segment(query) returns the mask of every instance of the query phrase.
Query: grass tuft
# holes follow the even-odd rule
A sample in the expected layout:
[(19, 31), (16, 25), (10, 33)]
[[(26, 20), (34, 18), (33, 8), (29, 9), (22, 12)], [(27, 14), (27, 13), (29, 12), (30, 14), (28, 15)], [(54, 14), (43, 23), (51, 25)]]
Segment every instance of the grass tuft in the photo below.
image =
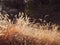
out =
[[(10, 20), (7, 17), (4, 17), (0, 14), (0, 45), (60, 45), (60, 32), (58, 31), (59, 26), (56, 25), (53, 25), (51, 26), (52, 28), (49, 27), (49, 25), (47, 24), (46, 25), (41, 25), (39, 24), (37, 25), (37, 24), (33, 24), (33, 23), (29, 22), (29, 18), (26, 16), (26, 18), (23, 18), (23, 16), (21, 16), (19, 19), (18, 18), (16, 24), (11, 23)], [(39, 26), (38, 26), (39, 25)]]

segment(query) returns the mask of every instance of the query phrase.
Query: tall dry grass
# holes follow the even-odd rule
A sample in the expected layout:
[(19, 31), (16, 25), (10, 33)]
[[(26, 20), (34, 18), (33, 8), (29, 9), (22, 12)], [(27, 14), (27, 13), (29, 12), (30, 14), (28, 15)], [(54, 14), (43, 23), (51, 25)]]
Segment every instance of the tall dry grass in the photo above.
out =
[[(24, 19), (22, 15), (19, 19), (18, 18), (16, 24), (11, 23), (11, 21), (6, 17), (8, 16), (3, 17), (0, 13), (0, 45), (60, 45), (60, 32), (58, 30), (58, 26), (57, 25), (53, 25), (51, 26), (52, 28), (49, 27), (49, 24), (43, 25), (38, 24), (34, 24), (30, 22), (29, 23), (29, 19), (30, 18), (26, 17)], [(6, 13), (6, 15), (7, 15), (7, 14)], [(7, 22), (7, 20), (8, 20), (8, 21)]]

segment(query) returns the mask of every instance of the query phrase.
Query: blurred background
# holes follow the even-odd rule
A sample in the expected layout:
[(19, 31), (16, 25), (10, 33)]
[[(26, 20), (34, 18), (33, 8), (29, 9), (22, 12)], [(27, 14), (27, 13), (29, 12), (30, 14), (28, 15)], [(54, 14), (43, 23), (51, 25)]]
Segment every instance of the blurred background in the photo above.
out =
[(35, 21), (35, 23), (45, 23), (58, 24), (60, 25), (60, 0), (0, 0), (0, 11), (2, 15), (7, 14), (9, 14), (9, 19), (11, 19), (12, 21), (16, 18), (15, 17), (16, 14), (18, 19), (20, 17), (18, 15), (20, 11), (21, 14), (21, 16), (23, 12), (25, 17), (26, 14), (29, 18), (30, 16), (30, 19), (31, 23), (34, 19)]

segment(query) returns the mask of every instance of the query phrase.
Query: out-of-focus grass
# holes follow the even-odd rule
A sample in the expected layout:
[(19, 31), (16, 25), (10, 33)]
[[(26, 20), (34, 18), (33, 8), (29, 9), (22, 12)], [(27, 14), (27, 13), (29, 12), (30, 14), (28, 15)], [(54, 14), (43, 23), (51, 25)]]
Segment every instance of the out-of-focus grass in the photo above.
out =
[[(23, 16), (20, 17), (19, 19), (18, 18), (16, 24), (11, 23), (10, 20), (7, 17), (4, 17), (4, 19), (2, 19), (2, 17), (1, 17), (2, 15), (0, 14), (0, 45), (60, 45), (60, 32), (57, 31), (58, 30), (58, 26), (57, 25), (52, 25), (52, 28), (51, 29), (49, 29), (50, 28), (48, 24), (45, 25), (41, 25), (39, 24), (37, 25), (37, 24), (34, 24), (29, 22), (29, 18), (26, 17), (26, 18), (23, 18)], [(9, 21), (6, 20), (8, 19)], [(39, 26), (38, 26), (39, 25)]]

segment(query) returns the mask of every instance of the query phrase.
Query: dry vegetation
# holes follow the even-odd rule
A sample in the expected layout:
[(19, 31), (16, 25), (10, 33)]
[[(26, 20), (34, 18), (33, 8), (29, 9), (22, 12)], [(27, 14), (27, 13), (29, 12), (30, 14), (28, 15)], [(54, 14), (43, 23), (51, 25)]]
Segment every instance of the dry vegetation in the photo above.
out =
[[(6, 17), (8, 16), (3, 17), (0, 13), (0, 45), (60, 45), (60, 32), (58, 31), (56, 30), (58, 30), (58, 26), (56, 25), (52, 25), (52, 27), (53, 28), (49, 29), (49, 25), (47, 23), (46, 25), (34, 24), (29, 22), (29, 18), (26, 17), (25, 19), (21, 17), (24, 17), (22, 16), (18, 19), (17, 20), (16, 24), (11, 23), (9, 19)], [(8, 19), (9, 21), (6, 20)], [(6, 15), (7, 15), (7, 14), (6, 13)]]

